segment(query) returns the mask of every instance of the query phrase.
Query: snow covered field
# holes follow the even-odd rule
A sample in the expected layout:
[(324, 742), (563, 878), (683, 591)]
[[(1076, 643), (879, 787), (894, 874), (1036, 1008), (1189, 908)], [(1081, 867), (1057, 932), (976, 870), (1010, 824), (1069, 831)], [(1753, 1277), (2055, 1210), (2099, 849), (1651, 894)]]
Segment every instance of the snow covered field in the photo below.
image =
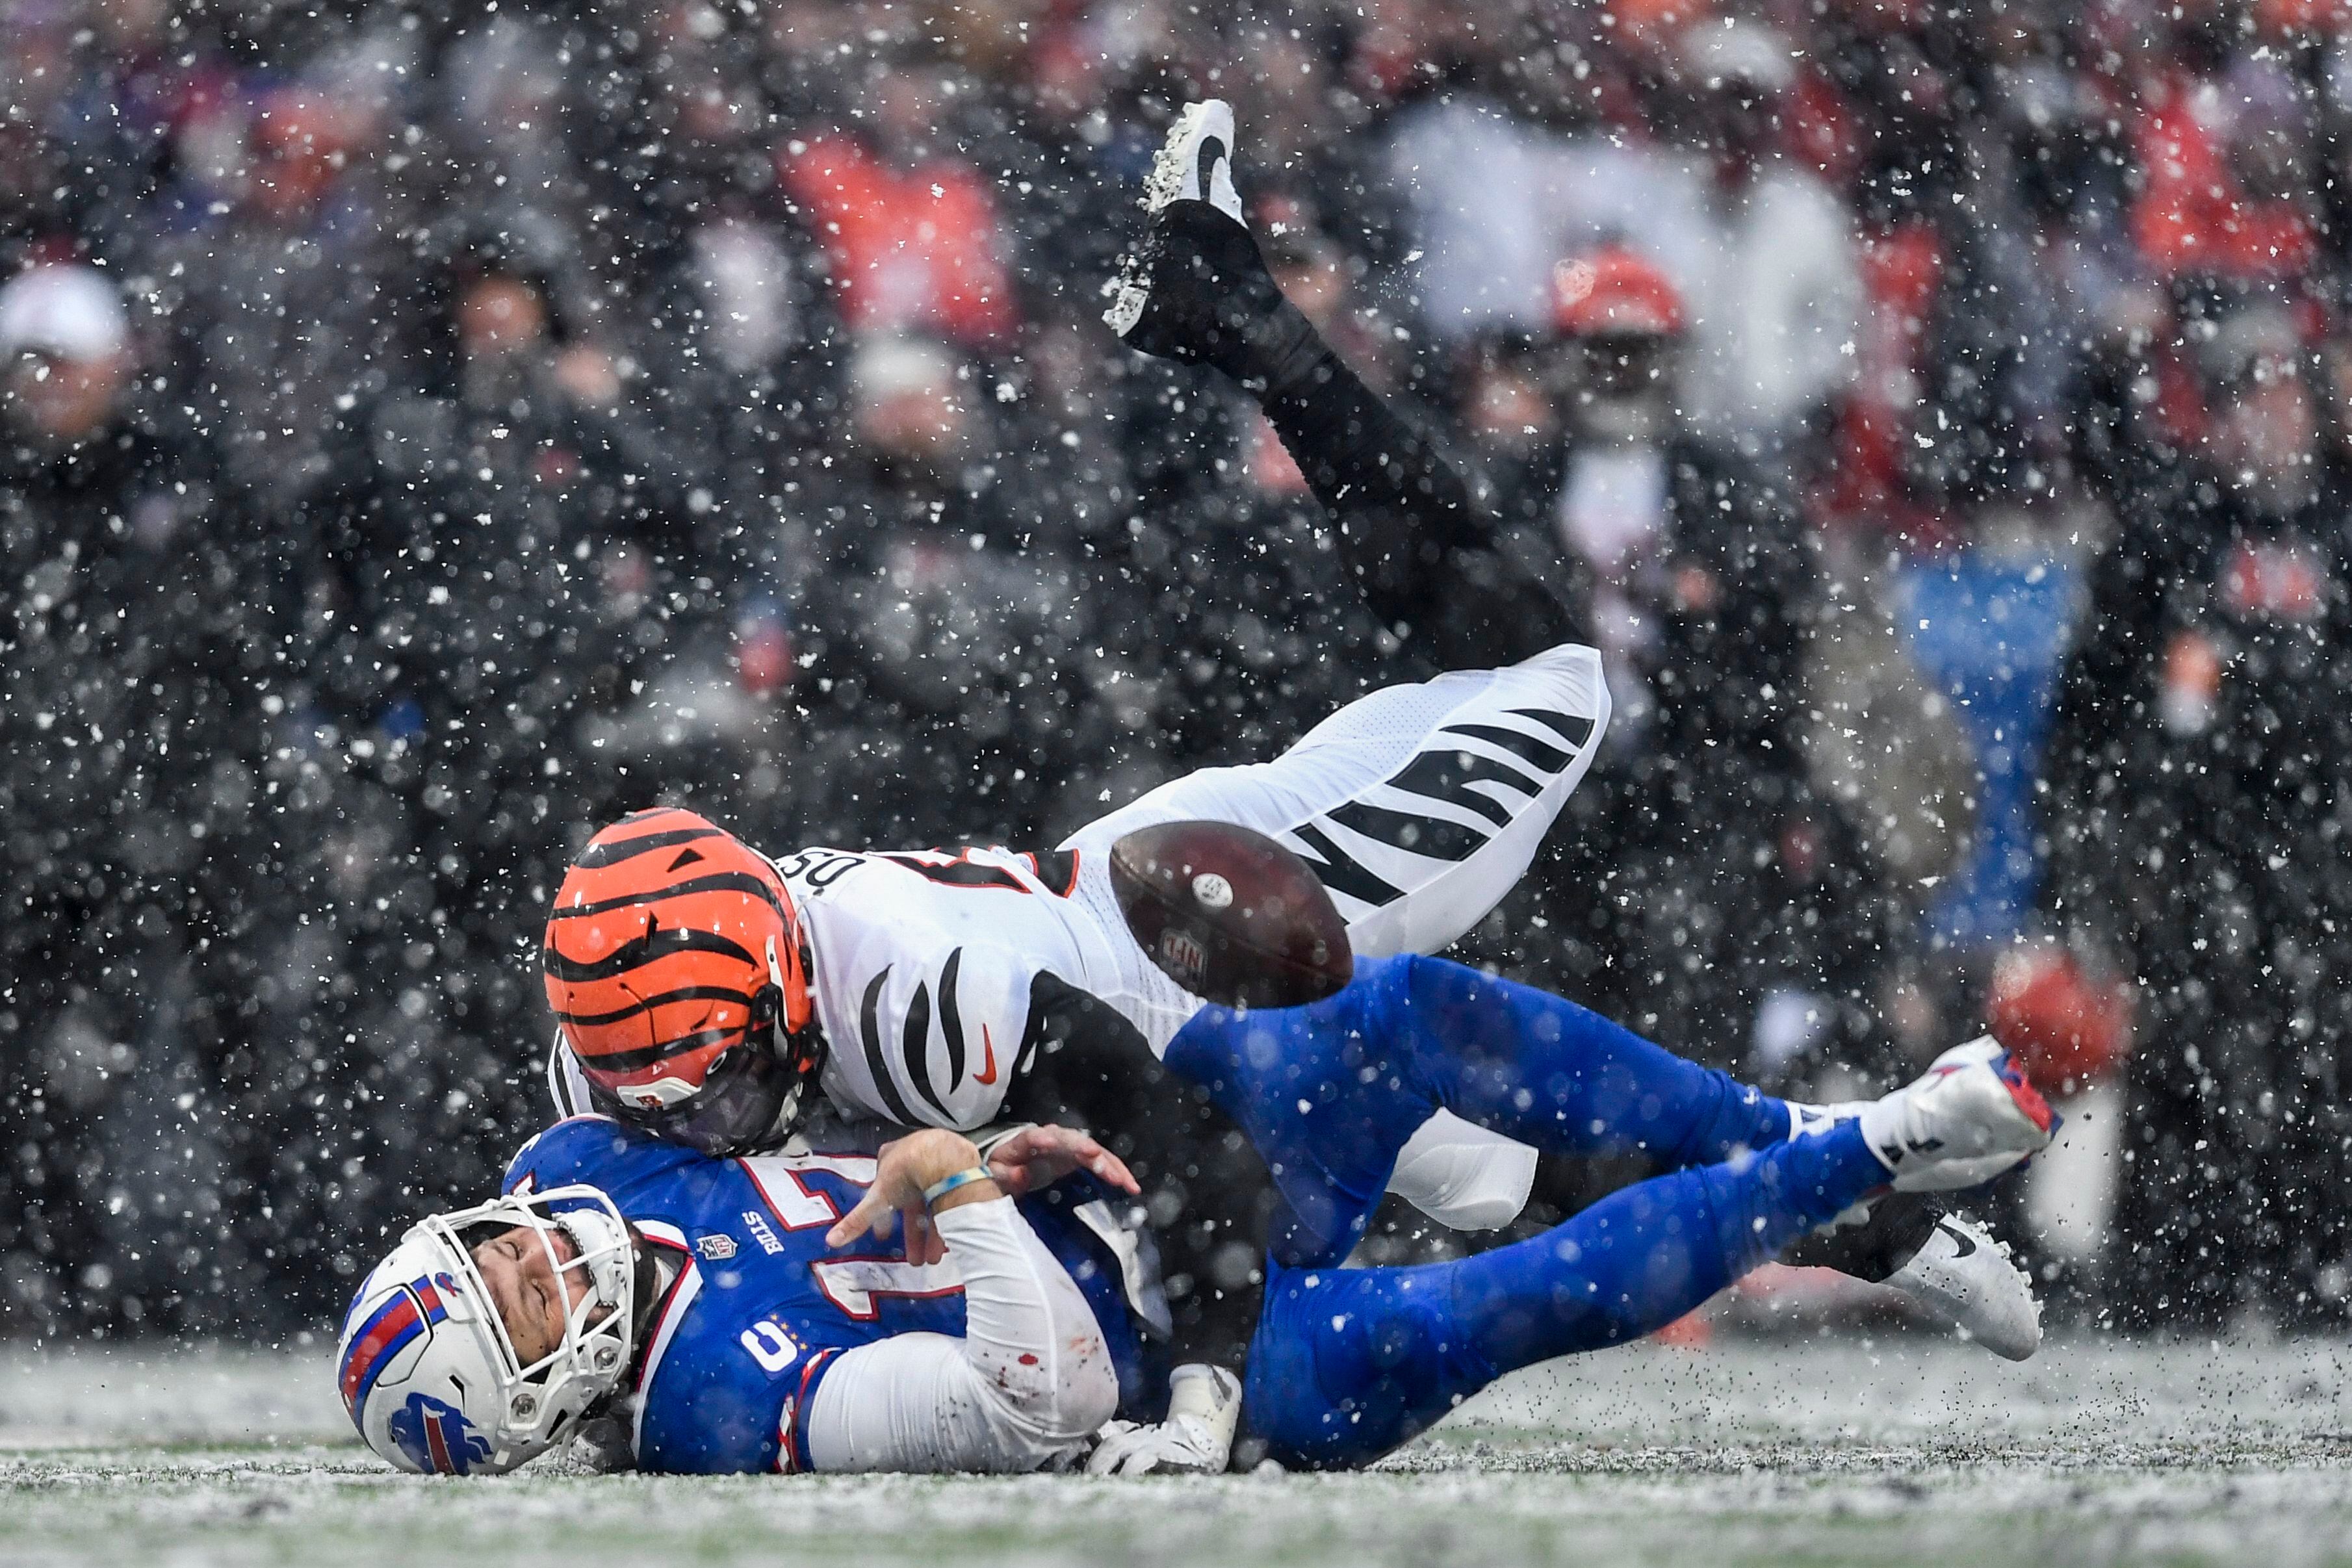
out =
[(592, 1477), (544, 1464), (510, 1480), (432, 1483), (392, 1476), (348, 1441), (323, 1355), (0, 1353), (0, 1563), (188, 1564), (402, 1563), (1085, 1565), (1488, 1563), (1631, 1564), (2230, 1562), (2262, 1568), (2352, 1561), (2352, 1346), (2055, 1343), (2025, 1367), (1900, 1332), (1801, 1341), (1730, 1340), (1696, 1352), (1646, 1345), (1540, 1368), (1496, 1390), (1376, 1474), (1101, 1483), (1075, 1479), (694, 1480)]

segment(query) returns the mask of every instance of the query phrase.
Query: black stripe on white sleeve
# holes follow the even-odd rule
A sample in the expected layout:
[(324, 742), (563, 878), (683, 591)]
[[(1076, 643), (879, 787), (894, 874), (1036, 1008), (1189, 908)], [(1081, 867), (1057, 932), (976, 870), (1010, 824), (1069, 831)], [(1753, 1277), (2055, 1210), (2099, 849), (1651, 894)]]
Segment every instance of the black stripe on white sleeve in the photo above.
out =
[(546, 1066), (549, 1091), (559, 1120), (569, 1119), (580, 1113), (572, 1087), (570, 1073), (566, 1071), (568, 1053), (561, 1030), (554, 1034)]

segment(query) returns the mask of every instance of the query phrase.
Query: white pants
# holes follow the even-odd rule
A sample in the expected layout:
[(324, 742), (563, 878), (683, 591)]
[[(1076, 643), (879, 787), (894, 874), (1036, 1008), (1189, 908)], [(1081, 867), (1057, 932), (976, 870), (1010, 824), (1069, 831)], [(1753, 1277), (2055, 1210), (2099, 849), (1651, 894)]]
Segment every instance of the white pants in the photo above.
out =
[[(1313, 863), (1334, 897), (1359, 956), (1435, 952), (1455, 941), (1494, 908), (1528, 869), (1543, 838), (1585, 773), (1607, 723), (1611, 705), (1596, 651), (1566, 644), (1506, 668), (1450, 673), (1427, 683), (1382, 689), (1347, 706), (1271, 763), (1202, 770), (1162, 786), (1085, 828), (1060, 846), (1101, 857), (1118, 838), (1145, 826), (1178, 820), (1223, 821), (1265, 831)], [(1507, 1225), (1527, 1203), (1537, 1152), (1441, 1111), (1421, 1128), (1402, 1153), (1390, 1188), (1448, 1228), (1480, 1230)]]

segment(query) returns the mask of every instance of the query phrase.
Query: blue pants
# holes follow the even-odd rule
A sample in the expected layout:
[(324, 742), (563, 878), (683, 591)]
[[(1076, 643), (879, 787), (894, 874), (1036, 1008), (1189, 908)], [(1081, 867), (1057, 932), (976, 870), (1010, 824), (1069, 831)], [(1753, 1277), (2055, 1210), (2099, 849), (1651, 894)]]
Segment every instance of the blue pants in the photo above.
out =
[[(1271, 1166), (1280, 1200), (1272, 1228), (1266, 1299), (1251, 1354), (1245, 1404), (1250, 1428), (1285, 1464), (1326, 1467), (1362, 1463), (1408, 1439), (1502, 1372), (1543, 1359), (1626, 1342), (1671, 1322), (1886, 1181), (1885, 1172), (1853, 1127), (1791, 1142), (1786, 1103), (1671, 1054), (1565, 999), (1443, 960), (1409, 956), (1364, 962), (1345, 991), (1313, 1007), (1246, 1012), (1205, 1009), (1171, 1043), (1167, 1064), (1200, 1083), (1247, 1130)], [(1552, 1153), (1585, 1156), (1640, 1150), (1683, 1170), (1621, 1191), (1541, 1236), (1461, 1261), (1416, 1268), (1345, 1270), (1337, 1267), (1361, 1234), (1404, 1143), (1438, 1107)]]

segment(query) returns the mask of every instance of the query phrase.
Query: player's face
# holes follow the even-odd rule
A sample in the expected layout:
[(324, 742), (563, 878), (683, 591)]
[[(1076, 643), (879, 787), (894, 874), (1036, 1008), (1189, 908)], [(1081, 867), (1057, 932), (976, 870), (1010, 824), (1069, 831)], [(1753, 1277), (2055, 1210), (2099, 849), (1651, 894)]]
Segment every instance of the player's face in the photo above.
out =
[(520, 1364), (527, 1368), (562, 1345), (569, 1312), (589, 1295), (592, 1287), (585, 1270), (559, 1270), (557, 1264), (575, 1259), (578, 1250), (568, 1235), (558, 1229), (547, 1232), (556, 1262), (551, 1263), (549, 1249), (531, 1229), (518, 1227), (477, 1246), (471, 1255), (505, 1326)]

